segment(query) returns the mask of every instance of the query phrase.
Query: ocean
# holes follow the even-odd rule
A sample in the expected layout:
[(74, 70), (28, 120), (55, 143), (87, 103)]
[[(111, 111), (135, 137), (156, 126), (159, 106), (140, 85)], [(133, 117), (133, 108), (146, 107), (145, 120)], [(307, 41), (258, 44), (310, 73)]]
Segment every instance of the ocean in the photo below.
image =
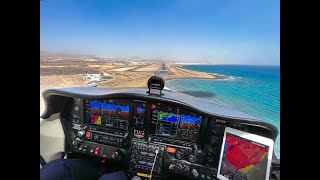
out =
[(216, 80), (183, 79), (170, 80), (166, 82), (166, 87), (174, 91), (203, 91), (213, 93), (213, 97), (206, 99), (209, 101), (226, 106), (238, 109), (249, 114), (274, 125), (279, 128), (279, 134), (275, 144), (275, 152), (278, 158), (280, 158), (280, 66), (264, 66), (242, 65), (187, 65), (182, 67), (182, 68), (190, 70), (228, 76), (228, 79)]

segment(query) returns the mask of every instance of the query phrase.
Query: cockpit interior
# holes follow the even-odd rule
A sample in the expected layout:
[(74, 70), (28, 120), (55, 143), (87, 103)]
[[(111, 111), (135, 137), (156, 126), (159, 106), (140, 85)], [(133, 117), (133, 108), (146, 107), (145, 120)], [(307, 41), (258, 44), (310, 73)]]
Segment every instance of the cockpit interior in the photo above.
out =
[[(246, 146), (242, 145), (229, 147), (230, 151), (226, 159), (221, 160), (225, 133), (226, 127), (250, 134), (254, 134), (275, 141), (278, 135), (278, 129), (273, 125), (255, 118), (243, 112), (216, 104), (185, 94), (161, 89), (159, 94), (155, 93), (159, 89), (152, 88), (152, 84), (146, 88), (109, 88), (87, 87), (76, 87), (49, 89), (43, 92), (46, 107), (40, 119), (40, 155), (44, 162), (40, 166), (59, 158), (81, 158), (90, 159), (111, 172), (121, 170), (125, 172), (128, 179), (138, 180), (143, 179), (170, 179), (174, 178), (214, 180), (218, 178), (219, 165), (227, 160), (236, 167), (237, 172), (229, 169), (224, 175), (230, 179), (250, 179), (248, 175), (240, 178), (237, 173), (249, 174), (251, 168), (260, 163), (259, 168), (265, 155), (255, 142)], [(273, 152), (269, 174), (263, 176), (273, 180), (280, 180), (280, 161)], [(263, 172), (265, 170), (260, 170), (254, 173)], [(240, 142), (241, 138), (235, 144)]]

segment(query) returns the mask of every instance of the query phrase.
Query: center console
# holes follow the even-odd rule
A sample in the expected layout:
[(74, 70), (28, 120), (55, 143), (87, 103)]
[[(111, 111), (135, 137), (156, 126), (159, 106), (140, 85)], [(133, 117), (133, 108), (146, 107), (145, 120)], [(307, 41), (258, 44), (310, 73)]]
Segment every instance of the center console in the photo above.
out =
[(130, 179), (148, 179), (152, 177), (151, 179), (159, 179), (161, 176), (162, 167), (164, 155), (165, 146), (151, 143), (147, 143), (138, 141), (134, 141), (132, 144), (131, 154), (130, 159), (130, 167), (128, 173), (129, 180)]

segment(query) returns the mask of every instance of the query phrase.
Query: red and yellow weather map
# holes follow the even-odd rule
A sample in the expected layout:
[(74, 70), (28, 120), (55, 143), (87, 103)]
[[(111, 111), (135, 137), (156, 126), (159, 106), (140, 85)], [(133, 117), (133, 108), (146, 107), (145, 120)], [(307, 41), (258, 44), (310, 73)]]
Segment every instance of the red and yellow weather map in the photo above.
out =
[(97, 115), (91, 115), (91, 123), (94, 124), (101, 125), (101, 116)]
[(224, 150), (222, 166), (220, 174), (230, 179), (249, 180), (253, 179), (256, 180), (265, 180), (267, 168), (268, 157), (268, 153), (269, 149), (268, 147), (252, 141), (245, 139), (239, 137), (235, 135), (227, 133)]

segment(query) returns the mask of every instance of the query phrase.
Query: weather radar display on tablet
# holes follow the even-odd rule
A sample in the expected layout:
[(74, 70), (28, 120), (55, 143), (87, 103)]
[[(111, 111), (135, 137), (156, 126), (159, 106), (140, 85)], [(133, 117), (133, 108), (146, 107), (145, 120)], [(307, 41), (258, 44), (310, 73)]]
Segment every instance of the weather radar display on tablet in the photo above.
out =
[(225, 180), (265, 180), (269, 178), (270, 167), (271, 163), (273, 145), (273, 141), (269, 139), (256, 135), (244, 132), (229, 128), (226, 128), (223, 144), (221, 152), (220, 160), (218, 172), (218, 178)]

